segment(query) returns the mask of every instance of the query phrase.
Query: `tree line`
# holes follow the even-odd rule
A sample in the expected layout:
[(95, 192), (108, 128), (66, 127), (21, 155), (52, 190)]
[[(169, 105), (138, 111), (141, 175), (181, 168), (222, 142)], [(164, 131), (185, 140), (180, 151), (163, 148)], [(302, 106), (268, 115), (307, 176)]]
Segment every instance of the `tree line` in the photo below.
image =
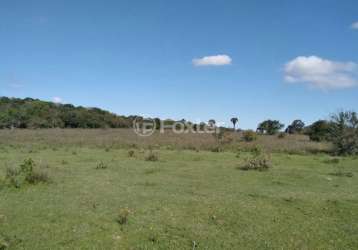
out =
[(2, 97), (0, 99), (0, 129), (9, 128), (127, 128), (132, 126), (133, 117), (119, 116), (109, 112), (96, 108), (75, 107), (74, 105), (68, 104), (59, 104), (51, 102), (42, 101), (37, 99), (27, 98), (23, 99)]
[[(88, 108), (66, 104), (60, 104), (29, 98), (22, 99), (16, 98), (0, 97), (0, 129), (11, 128), (132, 128), (134, 120), (138, 119), (138, 116), (120, 116), (98, 108)], [(258, 124), (256, 133), (262, 134), (273, 135), (283, 131), (289, 134), (307, 134), (312, 141), (330, 141), (335, 145), (337, 154), (358, 154), (358, 120), (356, 112), (350, 111), (343, 111), (331, 116), (330, 120), (319, 120), (308, 126), (301, 120), (295, 120), (283, 130), (284, 124), (277, 120), (266, 120)], [(236, 131), (239, 120), (236, 116), (230, 119), (233, 125), (233, 130)], [(158, 117), (154, 119), (157, 130), (162, 124)], [(167, 125), (178, 123), (173, 120), (165, 120), (163, 124)], [(206, 124), (204, 122), (199, 124), (193, 124), (195, 128), (199, 129)], [(215, 119), (210, 119), (207, 124), (210, 126), (215, 126)], [(184, 123), (188, 123), (186, 120), (180, 120)]]

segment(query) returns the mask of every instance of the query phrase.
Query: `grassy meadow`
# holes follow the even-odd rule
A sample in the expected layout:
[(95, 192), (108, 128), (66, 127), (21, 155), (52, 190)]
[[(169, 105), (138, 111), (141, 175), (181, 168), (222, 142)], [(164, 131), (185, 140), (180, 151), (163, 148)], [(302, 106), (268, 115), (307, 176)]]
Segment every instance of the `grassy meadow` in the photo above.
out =
[[(0, 249), (223, 249), (358, 249), (358, 157), (333, 157), (326, 153), (331, 148), (328, 144), (311, 142), (305, 136), (289, 136), (280, 139), (275, 136), (260, 136), (255, 142), (243, 142), (238, 133), (230, 134), (219, 152), (213, 152), (217, 144), (211, 135), (156, 135), (146, 138), (137, 137), (131, 130), (122, 129), (104, 130), (4, 130), (0, 131)], [(26, 183), (17, 188), (7, 183), (6, 176), (8, 168), (21, 166), (25, 159), (33, 159), (36, 168), (46, 173), (48, 181), (34, 185)], [(252, 148), (258, 144), (271, 154), (272, 166), (268, 171), (245, 171), (238, 169), (252, 153)]]

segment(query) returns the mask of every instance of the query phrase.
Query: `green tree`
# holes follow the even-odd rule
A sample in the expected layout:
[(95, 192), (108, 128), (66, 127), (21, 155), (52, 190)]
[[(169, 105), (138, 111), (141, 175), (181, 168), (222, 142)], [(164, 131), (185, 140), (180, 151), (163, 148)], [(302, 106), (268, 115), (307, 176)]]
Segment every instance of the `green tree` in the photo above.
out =
[(280, 131), (284, 126), (284, 124), (282, 124), (277, 120), (266, 120), (264, 121), (258, 125), (257, 131), (263, 134), (266, 134), (273, 135)]
[(301, 120), (295, 120), (291, 123), (292, 124), (287, 127), (285, 132), (290, 134), (301, 133), (303, 130), (305, 126), (304, 122)]
[(328, 121), (324, 120), (319, 120), (308, 126), (305, 130), (305, 134), (307, 134), (309, 136), (310, 140), (319, 142), (322, 141), (328, 140), (330, 135), (330, 124)]

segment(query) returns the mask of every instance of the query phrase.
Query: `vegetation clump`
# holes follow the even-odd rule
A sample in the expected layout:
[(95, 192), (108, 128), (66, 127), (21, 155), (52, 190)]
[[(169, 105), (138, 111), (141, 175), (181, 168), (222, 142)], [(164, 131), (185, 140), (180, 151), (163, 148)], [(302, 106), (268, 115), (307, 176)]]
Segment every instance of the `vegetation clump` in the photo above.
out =
[(116, 220), (120, 225), (124, 225), (128, 223), (129, 216), (131, 213), (130, 209), (126, 208), (121, 208), (118, 212), (118, 214)]
[(109, 166), (102, 161), (101, 161), (97, 164), (96, 169), (107, 169), (108, 167)]
[(253, 151), (252, 156), (245, 159), (244, 163), (241, 166), (237, 167), (241, 170), (254, 170), (263, 171), (267, 170), (272, 167), (271, 156), (270, 154), (266, 153), (265, 153), (259, 148), (255, 148), (257, 149)]
[(255, 141), (257, 139), (257, 135), (256, 132), (255, 132), (252, 130), (248, 130), (243, 132), (243, 137), (242, 137), (244, 141), (248, 142)]
[(347, 111), (343, 112), (343, 111), (336, 114), (331, 117), (330, 137), (330, 141), (334, 144), (334, 152), (339, 155), (358, 155), (358, 117), (356, 112)]
[(30, 158), (25, 160), (24, 161), (20, 166), (20, 168), (8, 167), (6, 170), (6, 178), (12, 186), (17, 187), (15, 188), (20, 188), (23, 183), (26, 182), (30, 184), (36, 184), (42, 182), (44, 183), (49, 182), (49, 178), (47, 173), (37, 168), (35, 162)]
[(0, 250), (5, 250), (9, 248), (10, 246), (10, 245), (6, 239), (4, 239), (0, 234)]
[(128, 156), (131, 158), (135, 156), (135, 151), (133, 150), (129, 150), (128, 152)]
[(158, 155), (151, 150), (150, 150), (145, 157), (145, 160), (148, 161), (154, 162), (159, 160), (159, 159)]

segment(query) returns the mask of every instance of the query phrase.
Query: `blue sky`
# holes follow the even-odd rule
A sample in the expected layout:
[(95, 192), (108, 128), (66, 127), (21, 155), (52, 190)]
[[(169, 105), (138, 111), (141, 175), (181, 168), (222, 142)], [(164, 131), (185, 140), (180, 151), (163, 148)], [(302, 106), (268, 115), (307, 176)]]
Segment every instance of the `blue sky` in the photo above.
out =
[(122, 115), (138, 114), (155, 117), (206, 121), (212, 118), (226, 123), (234, 116), (238, 116), (240, 128), (256, 128), (257, 123), (267, 118), (278, 119), (287, 125), (291, 120), (299, 118), (308, 123), (321, 118), (327, 118), (330, 113), (342, 109), (357, 109), (358, 105), (358, 0), (284, 1), (213, 1), (205, 0), (157, 1), (116, 0), (98, 1), (1, 0), (0, 8), (0, 95), (15, 97), (29, 97), (66, 102), (89, 107), (97, 106)]

